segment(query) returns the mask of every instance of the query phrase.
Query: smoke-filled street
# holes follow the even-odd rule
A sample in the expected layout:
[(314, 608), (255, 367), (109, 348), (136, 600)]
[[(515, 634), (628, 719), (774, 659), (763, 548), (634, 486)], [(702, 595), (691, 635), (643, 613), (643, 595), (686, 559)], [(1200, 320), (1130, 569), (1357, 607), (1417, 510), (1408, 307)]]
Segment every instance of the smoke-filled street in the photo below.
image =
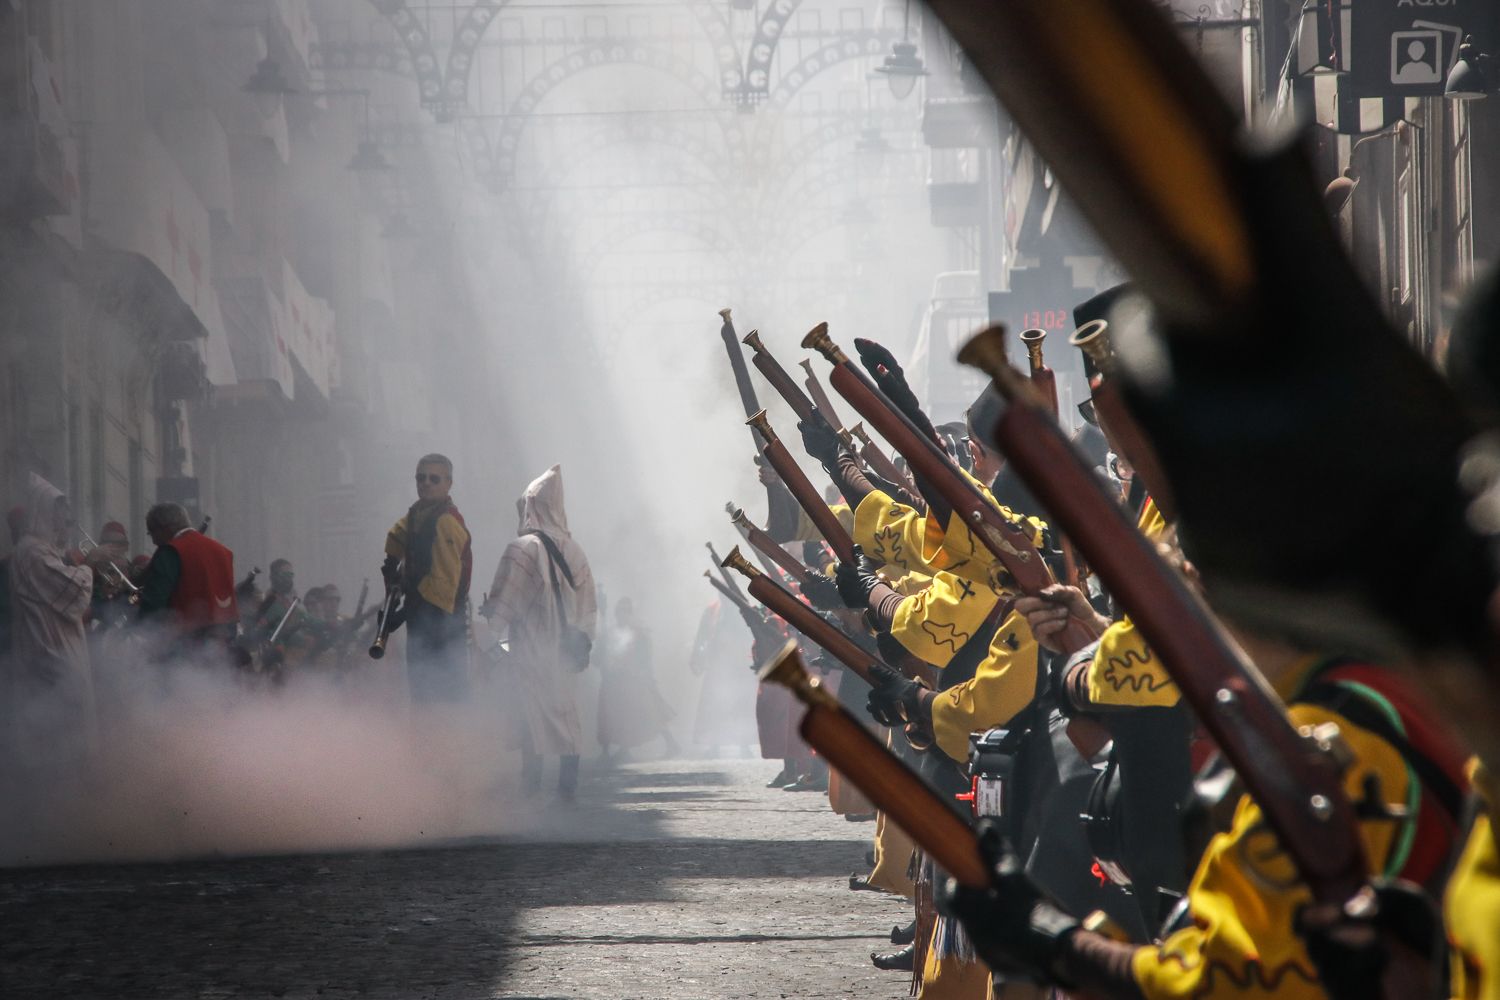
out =
[(888, 942), (889, 927), (903, 919), (901, 901), (885, 894), (848, 892), (847, 875), (863, 866), (869, 824), (854, 825), (828, 813), (822, 797), (764, 788), (768, 768), (755, 760), (633, 764), (582, 784), (587, 808), (523, 810), (512, 836), (384, 852), (37, 869), (0, 877), (0, 958), (7, 1000), (36, 997), (201, 998), (326, 998), (639, 997), (904, 997), (906, 981), (871, 969), (866, 953)]
[(1500, 0), (0, 0), (0, 936), (0, 1000), (915, 998), (929, 1000), (1500, 1000), (1500, 145)]

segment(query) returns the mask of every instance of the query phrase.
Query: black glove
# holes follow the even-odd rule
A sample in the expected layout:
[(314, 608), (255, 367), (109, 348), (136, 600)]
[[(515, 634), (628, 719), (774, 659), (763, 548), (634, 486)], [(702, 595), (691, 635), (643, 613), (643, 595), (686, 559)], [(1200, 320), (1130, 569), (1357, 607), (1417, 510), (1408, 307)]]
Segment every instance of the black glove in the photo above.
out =
[(889, 350), (874, 341), (856, 338), (854, 343), (862, 363), (880, 389), (901, 411), (925, 432), (931, 432), (932, 425), (920, 406), (919, 400), (908, 384), (904, 371)]
[(924, 731), (930, 730), (930, 709), (922, 687), (882, 662), (871, 666), (872, 687), (867, 698), (866, 710), (879, 723), (886, 726), (912, 724)]
[(976, 828), (982, 854), (993, 878), (990, 887), (981, 890), (958, 885), (951, 877), (936, 889), (936, 903), (941, 912), (961, 922), (980, 957), (995, 971), (1027, 975), (1041, 982), (1069, 986), (1058, 966), (1070, 934), (1079, 927), (1079, 922), (1060, 908), (1023, 870), (1023, 861), (1013, 850), (994, 818), (980, 818)]
[[(1348, 907), (1306, 905), (1299, 913), (1295, 923), (1329, 996), (1336, 1000), (1381, 995), (1420, 995), (1432, 974), (1431, 959), (1443, 952), (1443, 930), (1440, 917), (1430, 898), (1413, 884), (1376, 878), (1366, 890), (1363, 903), (1352, 916)], [(1408, 989), (1382, 990), (1382, 981), (1393, 987), (1411, 981)]]
[(864, 554), (861, 546), (855, 545), (854, 550), (855, 559), (853, 563), (841, 562), (835, 572), (835, 581), (838, 592), (845, 606), (857, 610), (866, 610), (869, 606), (869, 596), (879, 581), (875, 574), (876, 566)]
[(806, 581), (800, 586), (802, 594), (815, 608), (828, 611), (839, 610), (845, 607), (842, 598), (842, 591), (835, 581), (826, 575), (815, 570), (809, 570)]
[(381, 575), (387, 587), (391, 588), (399, 584), (401, 575), (400, 570), (401, 561), (397, 556), (387, 555), (381, 567)]
[(832, 468), (836, 466), (843, 443), (825, 419), (819, 419), (815, 408), (813, 418), (798, 422), (797, 426), (800, 431), (804, 448), (808, 454), (826, 468)]

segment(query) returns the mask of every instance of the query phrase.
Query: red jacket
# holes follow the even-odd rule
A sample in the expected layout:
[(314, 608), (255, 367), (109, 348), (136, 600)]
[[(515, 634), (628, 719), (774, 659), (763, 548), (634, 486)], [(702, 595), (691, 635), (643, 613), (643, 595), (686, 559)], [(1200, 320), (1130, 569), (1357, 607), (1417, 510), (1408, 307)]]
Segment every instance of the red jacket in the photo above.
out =
[(190, 529), (180, 533), (166, 544), (179, 555), (181, 567), (179, 578), (169, 603), (182, 625), (190, 630), (238, 621), (239, 615), (236, 598), (232, 550), (213, 539)]

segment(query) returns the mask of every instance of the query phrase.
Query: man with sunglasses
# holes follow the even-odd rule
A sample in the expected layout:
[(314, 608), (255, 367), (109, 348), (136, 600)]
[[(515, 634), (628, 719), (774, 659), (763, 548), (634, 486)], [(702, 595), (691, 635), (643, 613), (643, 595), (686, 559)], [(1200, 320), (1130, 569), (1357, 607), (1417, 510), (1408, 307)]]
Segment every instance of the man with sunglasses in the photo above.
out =
[(463, 518), (449, 496), (452, 485), (452, 462), (442, 454), (429, 454), (419, 459), (415, 479), (418, 500), (389, 531), (385, 545), (386, 559), (381, 572), (388, 588), (400, 588), (404, 596), (404, 620), (409, 632), (407, 652), (409, 682), (413, 700), (423, 702), (462, 700), (467, 690), (465, 647), (467, 606), (472, 565), (471, 539)]

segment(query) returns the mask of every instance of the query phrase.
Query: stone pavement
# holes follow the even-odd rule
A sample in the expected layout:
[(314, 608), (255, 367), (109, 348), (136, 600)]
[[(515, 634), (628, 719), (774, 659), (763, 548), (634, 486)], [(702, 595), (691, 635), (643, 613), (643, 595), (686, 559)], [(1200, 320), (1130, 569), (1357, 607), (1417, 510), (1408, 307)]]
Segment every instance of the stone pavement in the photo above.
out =
[(876, 972), (866, 957), (910, 911), (899, 898), (847, 891), (847, 874), (862, 868), (872, 824), (851, 824), (828, 812), (825, 796), (764, 789), (771, 763), (739, 760), (630, 764), (611, 774), (586, 768), (580, 806), (539, 809), (516, 835), (419, 850), (0, 871), (0, 994), (7, 998), (152, 998), (158, 1000), (253, 998), (758, 998), (905, 997), (905, 975)]

